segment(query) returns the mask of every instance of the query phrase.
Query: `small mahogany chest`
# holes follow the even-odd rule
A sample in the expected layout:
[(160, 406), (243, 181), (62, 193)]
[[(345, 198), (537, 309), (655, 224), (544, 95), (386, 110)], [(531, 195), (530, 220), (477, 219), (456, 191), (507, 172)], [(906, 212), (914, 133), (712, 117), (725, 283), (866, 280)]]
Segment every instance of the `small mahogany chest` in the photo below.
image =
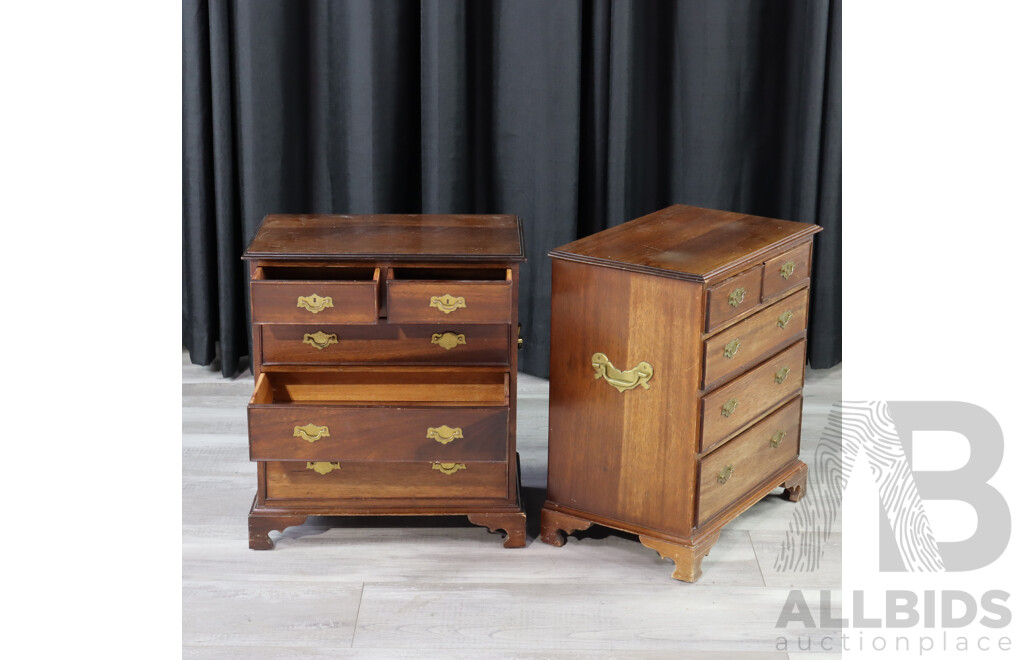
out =
[(552, 250), (550, 413), (547, 500), (542, 510), (541, 540), (559, 547), (565, 534), (597, 524), (637, 534), (643, 544), (674, 560), (676, 579), (694, 581), (701, 575), (701, 561), (715, 543), (723, 526), (781, 484), (792, 501), (802, 497), (808, 467), (798, 459), (812, 239), (819, 226), (693, 207), (676, 205)]
[(505, 548), (525, 545), (525, 515), (520, 504), (515, 434), (516, 408), (518, 267), (524, 259), (520, 219), (506, 215), (268, 215), (243, 256), (249, 266), (255, 390), (248, 407), (250, 458), (257, 466), (257, 491), (249, 516), (249, 544), (254, 549), (272, 549), (269, 532), (302, 523), (308, 515), (467, 515), (472, 523), (506, 531)]

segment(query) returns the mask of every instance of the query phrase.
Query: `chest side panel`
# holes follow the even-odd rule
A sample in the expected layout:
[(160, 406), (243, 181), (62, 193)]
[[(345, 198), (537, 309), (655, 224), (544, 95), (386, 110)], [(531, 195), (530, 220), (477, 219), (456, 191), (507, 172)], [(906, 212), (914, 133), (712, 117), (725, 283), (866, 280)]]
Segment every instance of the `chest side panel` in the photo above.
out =
[(697, 389), (700, 376), (701, 287), (693, 283), (555, 259), (553, 263), (549, 473), (549, 499), (580, 510), (680, 534), (688, 534), (692, 525), (692, 499), (695, 465), (693, 452), (699, 419)]

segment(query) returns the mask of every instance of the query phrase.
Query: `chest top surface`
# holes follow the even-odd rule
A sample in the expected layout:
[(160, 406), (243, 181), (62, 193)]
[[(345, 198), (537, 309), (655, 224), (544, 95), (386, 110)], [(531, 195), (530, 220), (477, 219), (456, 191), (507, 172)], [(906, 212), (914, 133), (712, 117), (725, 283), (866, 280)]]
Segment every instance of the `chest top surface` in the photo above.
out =
[(243, 255), (245, 259), (317, 260), (342, 258), (356, 260), (385, 259), (389, 260), (523, 261), (522, 227), (518, 217), (511, 215), (353, 215), (274, 214), (266, 216)]
[(682, 205), (675, 205), (556, 248), (549, 253), (551, 257), (610, 266), (693, 281), (704, 282), (734, 271), (776, 249), (799, 241), (822, 230), (816, 225)]

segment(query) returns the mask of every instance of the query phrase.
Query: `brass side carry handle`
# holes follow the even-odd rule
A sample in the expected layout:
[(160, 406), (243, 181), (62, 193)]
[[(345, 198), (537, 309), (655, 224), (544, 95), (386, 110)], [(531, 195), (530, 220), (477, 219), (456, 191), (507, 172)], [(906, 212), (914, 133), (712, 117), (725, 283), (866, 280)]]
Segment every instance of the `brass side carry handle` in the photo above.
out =
[(321, 331), (317, 331), (316, 333), (308, 333), (304, 334), (303, 341), (304, 344), (308, 344), (319, 350), (323, 350), (330, 345), (338, 343), (337, 335), (335, 333), (327, 334)]
[(299, 296), (297, 299), (297, 307), (303, 308), (312, 313), (316, 314), (325, 309), (334, 307), (332, 299), (329, 295), (322, 297), (314, 293), (309, 296)]
[(464, 297), (454, 297), (449, 294), (445, 294), (441, 296), (432, 296), (429, 305), (430, 308), (436, 308), (445, 314), (449, 314), (458, 309), (467, 307)]
[(782, 384), (787, 378), (790, 372), (790, 367), (781, 367), (775, 374), (775, 384)]
[(336, 469), (340, 469), (340, 462), (325, 462), (320, 461), (316, 462), (307, 462), (306, 468), (314, 471), (321, 475), (325, 475)]
[(780, 444), (786, 435), (786, 431), (779, 430), (773, 434), (770, 440), (770, 444), (772, 448), (778, 448)]
[(738, 307), (743, 301), (745, 297), (745, 288), (739, 287), (731, 292), (728, 298), (728, 304), (732, 307)]
[(465, 464), (463, 463), (434, 462), (431, 469), (437, 470), (446, 475), (451, 475), (458, 471), (467, 469)]
[(431, 339), (431, 344), (435, 344), (446, 350), (450, 350), (459, 345), (465, 345), (467, 342), (464, 334), (458, 334), (450, 332), (432, 334)]
[(434, 440), (443, 445), (453, 441), (454, 439), (463, 439), (463, 430), (459, 427), (452, 428), (445, 425), (438, 427), (428, 427), (426, 437)]
[(718, 476), (718, 482), (721, 484), (725, 484), (729, 479), (732, 475), (734, 471), (734, 465), (728, 465), (722, 469)]
[(596, 372), (594, 379), (604, 378), (607, 382), (621, 393), (629, 389), (633, 389), (639, 385), (645, 389), (650, 389), (649, 381), (653, 374), (653, 367), (647, 362), (640, 362), (632, 369), (623, 371), (614, 367), (607, 356), (602, 353), (595, 353), (592, 357), (592, 366)]
[(724, 348), (723, 354), (726, 359), (732, 359), (736, 354), (741, 345), (739, 339), (734, 339), (727, 344)]
[(320, 426), (310, 423), (303, 426), (295, 426), (293, 432), (293, 437), (299, 437), (311, 443), (313, 443), (324, 437), (330, 437), (328, 426)]
[(793, 317), (795, 312), (788, 310), (781, 314), (778, 318), (777, 323), (779, 327), (784, 329), (788, 324)]
[(738, 400), (734, 398), (731, 398), (723, 405), (721, 413), (723, 417), (729, 417), (736, 409), (738, 405)]
[(787, 261), (781, 266), (780, 270), (780, 274), (782, 278), (787, 280), (793, 273), (795, 269), (795, 261)]

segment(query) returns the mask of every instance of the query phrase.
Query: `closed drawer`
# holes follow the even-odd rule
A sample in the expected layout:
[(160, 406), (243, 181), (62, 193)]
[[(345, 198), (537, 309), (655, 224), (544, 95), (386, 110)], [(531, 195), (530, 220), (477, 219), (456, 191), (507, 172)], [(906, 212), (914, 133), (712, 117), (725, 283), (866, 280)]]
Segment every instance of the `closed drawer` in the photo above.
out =
[(805, 289), (783, 299), (710, 338), (704, 341), (704, 367), (703, 388), (730, 376), (739, 373), (760, 360), (771, 351), (785, 344), (806, 329), (808, 294)]
[(706, 330), (710, 331), (737, 316), (758, 306), (761, 299), (762, 267), (758, 266), (709, 289), (707, 299)]
[(360, 363), (449, 364), (509, 364), (509, 325), (391, 325), (382, 323), (374, 326), (262, 325), (262, 347), (264, 363), (305, 363), (328, 364)]
[(766, 480), (798, 456), (802, 398), (798, 398), (730, 441), (701, 461), (699, 469), (698, 526), (703, 524), (762, 484)]
[(765, 262), (763, 274), (762, 299), (766, 300), (777, 296), (806, 282), (810, 275), (811, 243), (808, 242), (775, 258)]
[(298, 324), (319, 323), (350, 323), (369, 324), (376, 323), (378, 318), (378, 286), (380, 275), (380, 268), (314, 267), (274, 266), (257, 268), (250, 282), (253, 323), (294, 323)]
[(704, 452), (713, 448), (728, 437), (784, 400), (801, 390), (803, 384), (806, 341), (800, 341), (795, 345), (774, 356), (762, 364), (702, 398), (702, 429), (699, 451)]
[(511, 269), (468, 269), (392, 268), (387, 283), (387, 317), (389, 323), (473, 324), (506, 323), (511, 322), (512, 290)]
[(332, 500), (336, 499), (439, 498), (464, 499), (491, 498), (505, 498), (507, 494), (508, 463), (504, 462), (475, 462), (467, 461), (437, 462), (427, 461), (399, 462), (289, 461), (291, 462), (266, 462), (266, 500), (294, 499)]
[(344, 461), (358, 460), (501, 461), (506, 459), (508, 412), (507, 408), (440, 408), (356, 407), (274, 404), (264, 405), (250, 404), (248, 411), (250, 460), (275, 460)]

